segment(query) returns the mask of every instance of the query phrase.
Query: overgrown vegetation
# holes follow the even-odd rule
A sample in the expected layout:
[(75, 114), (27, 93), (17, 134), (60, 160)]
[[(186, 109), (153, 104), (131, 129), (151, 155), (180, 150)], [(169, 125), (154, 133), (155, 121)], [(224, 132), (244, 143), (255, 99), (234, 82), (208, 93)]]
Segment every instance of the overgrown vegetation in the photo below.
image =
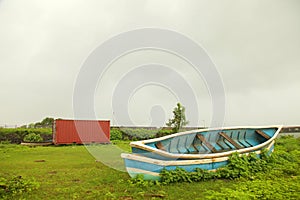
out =
[(6, 141), (11, 143), (15, 143), (19, 144), (20, 143), (23, 141), (25, 136), (33, 133), (42, 137), (43, 141), (47, 141), (52, 139), (52, 129), (48, 128), (0, 128), (0, 141)]
[(205, 181), (211, 179), (237, 179), (244, 178), (242, 179), (252, 180), (257, 178), (257, 176), (270, 171), (274, 165), (277, 155), (275, 154), (268, 156), (265, 150), (261, 155), (261, 159), (256, 153), (251, 153), (248, 155), (240, 155), (236, 153), (230, 156), (229, 163), (224, 167), (216, 171), (212, 171), (212, 172), (198, 168), (193, 172), (187, 172), (186, 170), (179, 168), (175, 168), (177, 169), (170, 171), (164, 169), (161, 173), (161, 182), (164, 184), (168, 184), (178, 182), (194, 182)]
[(8, 179), (1, 177), (0, 178), (0, 198), (3, 199), (13, 199), (13, 197), (17, 195), (22, 195), (20, 194), (30, 192), (37, 189), (38, 189), (39, 185), (34, 179), (26, 179), (21, 176), (16, 176)]

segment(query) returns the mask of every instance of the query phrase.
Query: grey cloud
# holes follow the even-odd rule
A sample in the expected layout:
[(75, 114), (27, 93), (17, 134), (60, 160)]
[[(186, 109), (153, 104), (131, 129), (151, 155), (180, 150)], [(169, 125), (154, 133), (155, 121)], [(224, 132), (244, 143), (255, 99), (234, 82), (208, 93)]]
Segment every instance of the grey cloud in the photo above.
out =
[[(32, 1), (9, 0), (0, 2), (0, 89), (1, 93), (0, 106), (0, 124), (21, 124), (39, 120), (46, 116), (73, 118), (72, 97), (75, 80), (82, 64), (92, 50), (104, 41), (121, 32), (143, 27), (159, 27), (177, 31), (190, 37), (204, 47), (211, 58), (215, 63), (222, 77), (226, 91), (226, 107), (227, 111), (226, 120), (227, 125), (284, 123), (289, 124), (297, 124), (300, 117), (298, 113), (300, 96), (299, 92), (300, 84), (300, 22), (300, 2), (296, 0), (238, 1), (139, 1), (73, 1), (69, 0), (56, 2), (52, 1)], [(156, 117), (155, 110), (160, 113), (159, 109), (154, 109), (152, 115)], [(208, 122), (210, 118), (206, 116), (203, 120)], [(107, 114), (103, 116), (110, 119), (111, 115)]]

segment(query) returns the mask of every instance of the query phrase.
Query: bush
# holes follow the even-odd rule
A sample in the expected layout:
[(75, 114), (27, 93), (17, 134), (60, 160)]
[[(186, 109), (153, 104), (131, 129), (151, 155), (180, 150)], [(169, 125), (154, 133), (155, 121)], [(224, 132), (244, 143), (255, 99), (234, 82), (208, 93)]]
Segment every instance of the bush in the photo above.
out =
[(123, 139), (122, 135), (122, 131), (118, 128), (111, 128), (110, 131), (110, 140), (122, 140)]
[(156, 137), (160, 137), (168, 135), (173, 134), (173, 133), (172, 129), (161, 129), (156, 135)]
[(29, 134), (32, 133), (38, 134), (42, 137), (44, 141), (47, 141), (52, 139), (52, 129), (50, 128), (0, 128), (0, 141), (8, 141), (11, 143), (16, 143), (18, 144), (24, 141), (24, 137)]
[(159, 130), (158, 129), (154, 129), (138, 128), (122, 128), (121, 130), (123, 135), (123, 139), (135, 140), (139, 140), (148, 139), (154, 138)]
[(24, 137), (24, 141), (27, 142), (42, 142), (43, 140), (43, 139), (39, 134), (31, 133), (29, 134)]

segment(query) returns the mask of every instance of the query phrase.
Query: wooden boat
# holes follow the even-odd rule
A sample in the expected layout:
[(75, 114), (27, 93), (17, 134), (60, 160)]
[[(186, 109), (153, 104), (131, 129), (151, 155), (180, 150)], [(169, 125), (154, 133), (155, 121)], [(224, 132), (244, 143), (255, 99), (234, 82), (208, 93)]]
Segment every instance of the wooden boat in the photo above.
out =
[(26, 146), (49, 146), (54, 144), (51, 142), (32, 142), (34, 143), (30, 142), (21, 142), (21, 145)]
[(262, 149), (267, 149), (272, 153), (274, 146), (274, 140), (280, 131), (281, 126), (270, 126), (266, 127), (234, 127), (214, 129), (205, 129), (182, 132), (154, 139), (132, 142), (130, 144), (132, 148), (132, 154), (123, 154), (120, 156), (124, 159), (126, 168), (131, 177), (135, 177), (138, 174), (143, 174), (145, 179), (158, 180), (160, 171), (164, 168), (171, 170), (177, 167), (183, 168), (189, 171), (194, 171), (196, 167), (209, 170), (214, 170), (227, 164), (230, 155), (236, 152), (242, 154), (246, 154), (253, 152), (260, 154)]

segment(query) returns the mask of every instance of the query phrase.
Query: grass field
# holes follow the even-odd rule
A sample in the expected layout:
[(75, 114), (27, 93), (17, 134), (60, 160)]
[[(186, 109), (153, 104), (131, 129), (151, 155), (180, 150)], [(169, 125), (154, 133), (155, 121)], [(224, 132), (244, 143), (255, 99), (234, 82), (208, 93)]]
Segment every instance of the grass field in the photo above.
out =
[[(85, 146), (62, 146), (38, 147), (32, 148), (24, 146), (9, 144), (0, 144), (0, 176), (7, 179), (14, 176), (21, 176), (26, 180), (34, 180), (39, 184), (39, 188), (35, 190), (12, 196), (6, 196), (6, 198), (17, 199), (162, 199), (160, 198), (169, 199), (223, 199), (227, 195), (231, 199), (255, 199), (257, 192), (261, 194), (262, 199), (272, 199), (272, 195), (283, 194), (277, 198), (285, 196), (289, 199), (295, 199), (300, 198), (300, 189), (299, 170), (300, 158), (296, 157), (300, 155), (300, 140), (290, 138), (280, 139), (276, 147), (281, 152), (285, 151), (287, 156), (291, 154), (293, 159), (286, 168), (299, 168), (294, 171), (288, 173), (276, 172), (269, 172), (273, 176), (279, 174), (277, 178), (268, 177), (268, 174), (258, 180), (214, 180), (192, 183), (175, 183), (168, 185), (134, 185), (129, 183), (130, 178), (127, 173), (110, 168), (100, 162), (96, 162), (94, 157), (90, 154)], [(114, 143), (124, 150), (129, 150), (129, 142), (117, 141)], [(109, 145), (104, 145), (99, 148), (109, 148)], [(248, 194), (243, 196), (245, 192)]]

